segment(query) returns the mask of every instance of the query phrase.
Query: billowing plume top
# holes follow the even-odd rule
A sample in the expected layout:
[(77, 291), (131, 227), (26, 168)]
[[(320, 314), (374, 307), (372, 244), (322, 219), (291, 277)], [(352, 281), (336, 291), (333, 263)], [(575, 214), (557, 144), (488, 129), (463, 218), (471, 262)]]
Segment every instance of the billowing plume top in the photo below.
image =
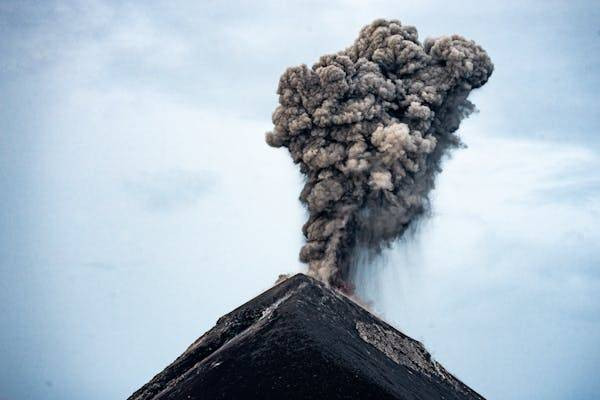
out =
[(287, 147), (294, 162), (298, 164), (307, 181), (299, 198), (308, 208), (309, 218), (302, 229), (307, 241), (300, 251), (300, 259), (309, 264), (309, 273), (346, 292), (353, 291), (349, 276), (359, 251), (366, 249), (376, 252), (402, 234), (413, 220), (426, 211), (428, 194), (432, 188), (442, 155), (461, 142), (455, 133), (462, 119), (474, 110), (474, 105), (467, 100), (468, 92), (485, 84), (493, 70), (493, 64), (485, 51), (474, 42), (457, 35), (425, 40), (421, 45), (415, 27), (401, 25), (400, 21), (379, 19), (362, 29), (358, 38), (352, 46), (336, 54), (322, 56), (312, 68), (303, 65), (286, 69), (280, 80), (278, 90), (280, 104), (273, 114), (274, 129), (266, 135), (266, 142), (273, 147)]

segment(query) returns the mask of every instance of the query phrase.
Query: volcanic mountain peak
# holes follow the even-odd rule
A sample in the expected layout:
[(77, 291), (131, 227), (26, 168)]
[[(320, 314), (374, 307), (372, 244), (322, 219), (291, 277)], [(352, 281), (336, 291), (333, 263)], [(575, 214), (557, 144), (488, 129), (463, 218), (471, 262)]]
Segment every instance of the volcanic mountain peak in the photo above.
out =
[(306, 275), (298, 274), (284, 281), (219, 319), (216, 325), (197, 340), (169, 366), (131, 396), (128, 400), (205, 399), (421, 399), (484, 399), (433, 360), (422, 344), (405, 335), (372, 314), (347, 297)]

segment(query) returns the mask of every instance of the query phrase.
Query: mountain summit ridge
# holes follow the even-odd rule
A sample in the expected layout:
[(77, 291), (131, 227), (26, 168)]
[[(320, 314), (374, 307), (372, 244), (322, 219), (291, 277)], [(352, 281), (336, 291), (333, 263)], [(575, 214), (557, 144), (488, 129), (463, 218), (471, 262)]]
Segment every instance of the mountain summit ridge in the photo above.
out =
[(433, 359), (421, 343), (407, 336), (344, 295), (328, 287), (318, 280), (302, 274), (297, 274), (285, 280), (220, 318), (215, 326), (190, 345), (175, 361), (132, 395), (128, 400), (231, 399), (253, 398), (260, 399), (413, 399), (482, 400), (483, 398), (447, 371)]

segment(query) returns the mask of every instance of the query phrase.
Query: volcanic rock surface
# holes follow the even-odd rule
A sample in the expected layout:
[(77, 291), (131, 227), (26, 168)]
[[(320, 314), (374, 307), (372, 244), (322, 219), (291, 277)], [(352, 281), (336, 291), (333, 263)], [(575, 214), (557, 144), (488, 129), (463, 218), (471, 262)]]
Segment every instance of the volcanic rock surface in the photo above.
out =
[(407, 399), (437, 399), (458, 400), (483, 398), (449, 373), (429, 355), (421, 343), (410, 338), (376, 317), (348, 298), (305, 275), (299, 274), (284, 281), (219, 319), (214, 327), (197, 340), (169, 366), (131, 396), (128, 400), (231, 399)]

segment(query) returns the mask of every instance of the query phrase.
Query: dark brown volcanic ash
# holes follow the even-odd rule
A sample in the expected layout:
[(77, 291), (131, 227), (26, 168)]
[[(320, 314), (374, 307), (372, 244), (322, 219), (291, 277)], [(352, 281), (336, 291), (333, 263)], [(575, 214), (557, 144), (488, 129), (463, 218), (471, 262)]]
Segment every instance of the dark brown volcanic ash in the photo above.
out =
[(482, 400), (483, 398), (453, 376), (434, 360), (421, 344), (398, 331), (338, 292), (330, 289), (324, 284), (305, 275), (295, 275), (219, 319), (216, 326), (199, 338), (174, 362), (131, 396), (129, 400), (285, 399), (290, 400), (305, 399), (442, 400)]
[(302, 230), (307, 240), (300, 252), (300, 259), (309, 264), (309, 274), (346, 292), (351, 292), (350, 271), (362, 249), (375, 253), (402, 235), (409, 225), (427, 210), (427, 197), (434, 184), (442, 156), (461, 142), (455, 133), (462, 119), (475, 109), (467, 99), (470, 91), (485, 84), (493, 70), (493, 64), (485, 51), (474, 42), (457, 35), (428, 39), (421, 43), (415, 27), (403, 25), (398, 21), (380, 19), (363, 28), (353, 45), (339, 53), (323, 56), (310, 69), (305, 65), (288, 68), (281, 77), (278, 89), (279, 105), (273, 114), (274, 129), (266, 135), (267, 144), (276, 147), (286, 147), (307, 180), (299, 198), (309, 210), (309, 218)]

